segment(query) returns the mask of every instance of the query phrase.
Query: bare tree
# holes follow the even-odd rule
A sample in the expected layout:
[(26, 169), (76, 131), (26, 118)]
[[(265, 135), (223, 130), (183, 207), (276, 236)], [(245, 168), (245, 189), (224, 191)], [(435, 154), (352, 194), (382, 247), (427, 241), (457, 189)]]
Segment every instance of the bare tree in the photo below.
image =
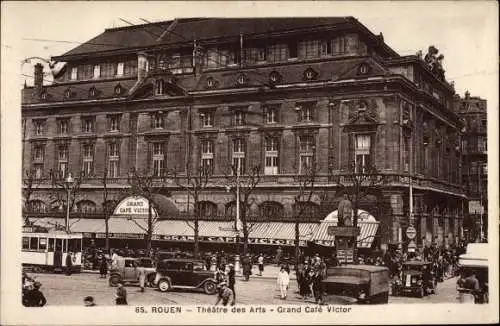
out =
[(294, 207), (293, 212), (294, 228), (295, 242), (294, 240), (295, 252), (295, 267), (296, 269), (299, 262), (300, 252), (300, 225), (305, 213), (309, 211), (310, 206), (313, 202), (311, 201), (315, 191), (316, 169), (316, 165), (312, 164), (311, 166), (306, 166), (296, 177), (296, 181), (298, 185), (298, 191), (294, 198)]
[(183, 177), (178, 175), (177, 171), (173, 171), (173, 178), (177, 186), (186, 191), (188, 198), (193, 200), (194, 210), (194, 215), (191, 217), (189, 213), (189, 202), (188, 205), (188, 220), (185, 221), (192, 230), (193, 228), (194, 236), (194, 256), (199, 259), (199, 222), (201, 218), (201, 211), (199, 205), (201, 193), (206, 189), (210, 178), (211, 170), (209, 166), (201, 166), (194, 171), (188, 170), (187, 176)]
[[(132, 218), (131, 220), (141, 229), (145, 232), (146, 249), (149, 253), (152, 247), (152, 238), (155, 226), (161, 215), (161, 211), (156, 199), (155, 195), (165, 193), (164, 181), (166, 180), (166, 176), (158, 177), (138, 172), (134, 167), (129, 174), (128, 181), (130, 188), (126, 189), (129, 195), (138, 196), (142, 196), (146, 198), (148, 202), (148, 210), (147, 227), (145, 227)], [(153, 214), (153, 209), (156, 209), (157, 214)]]
[(232, 165), (230, 174), (225, 176), (226, 186), (233, 194), (236, 202), (237, 200), (239, 190), (240, 210), (240, 219), (243, 236), (243, 255), (248, 254), (248, 239), (252, 226), (252, 224), (247, 220), (252, 202), (252, 196), (253, 192), (261, 181), (261, 166), (259, 165), (252, 166), (245, 175), (239, 175), (238, 166)]
[[(36, 178), (35, 171), (32, 169), (25, 171), (25, 176), (23, 179), (23, 186), (22, 193), (24, 200), (24, 207), (23, 207), (26, 212), (32, 210), (31, 203), (31, 197), (37, 184), (37, 180)], [(27, 225), (31, 224), (27, 216), (24, 218), (26, 226)]]
[[(80, 186), (83, 181), (84, 177), (82, 173), (74, 177), (72, 184), (68, 184), (65, 179), (56, 173), (52, 169), (49, 173), (52, 187), (51, 188), (51, 192), (49, 198), (51, 198), (51, 202), (57, 202), (60, 209), (65, 208), (72, 212), (76, 201), (76, 198), (80, 191)], [(80, 220), (79, 218), (75, 221), (69, 225), (69, 228)], [(69, 203), (68, 200), (68, 191), (69, 193)]]

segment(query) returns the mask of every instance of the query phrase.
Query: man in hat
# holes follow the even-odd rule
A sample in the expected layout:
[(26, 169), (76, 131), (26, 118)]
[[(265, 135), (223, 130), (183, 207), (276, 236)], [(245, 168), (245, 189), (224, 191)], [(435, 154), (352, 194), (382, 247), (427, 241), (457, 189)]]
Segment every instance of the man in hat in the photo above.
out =
[(257, 275), (262, 276), (262, 272), (264, 271), (264, 258), (262, 254), (259, 254), (258, 259), (258, 264), (259, 274)]
[(227, 272), (228, 286), (233, 292), (233, 302), (235, 302), (235, 271), (234, 266), (232, 263), (228, 265), (229, 269), (228, 274)]
[(229, 302), (229, 300), (232, 296), (233, 298), (231, 305), (234, 305), (235, 303), (233, 291), (228, 287), (226, 282), (225, 281), (218, 284), (218, 291), (217, 300), (215, 303), (216, 306), (222, 299), (222, 304), (226, 307)]
[(72, 257), (73, 259), (71, 251), (70, 253), (69, 251), (66, 257), (66, 275), (68, 275), (68, 276), (72, 274), (72, 262), (73, 264)]

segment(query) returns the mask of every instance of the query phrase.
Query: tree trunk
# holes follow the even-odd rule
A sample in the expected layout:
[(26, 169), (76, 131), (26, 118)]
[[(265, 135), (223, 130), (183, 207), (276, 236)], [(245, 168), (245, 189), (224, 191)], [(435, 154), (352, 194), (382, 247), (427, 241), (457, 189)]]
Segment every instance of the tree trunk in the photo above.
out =
[(195, 219), (194, 224), (194, 256), (197, 260), (198, 259), (200, 258), (199, 251), (199, 222), (198, 215)]
[(243, 202), (243, 208), (242, 210), (240, 206), (240, 219), (242, 224), (243, 232), (243, 257), (244, 255), (245, 257), (248, 252), (248, 239), (249, 233), (247, 221), (246, 216), (247, 200), (246, 200), (244, 201)]
[(151, 205), (151, 201), (148, 197), (148, 226), (146, 236), (146, 249), (148, 256), (152, 246), (151, 241), (152, 243), (153, 224), (152, 209)]
[(296, 271), (299, 263), (300, 253), (300, 247), (299, 243), (300, 239), (300, 234), (299, 223), (297, 220), (295, 223), (295, 269)]

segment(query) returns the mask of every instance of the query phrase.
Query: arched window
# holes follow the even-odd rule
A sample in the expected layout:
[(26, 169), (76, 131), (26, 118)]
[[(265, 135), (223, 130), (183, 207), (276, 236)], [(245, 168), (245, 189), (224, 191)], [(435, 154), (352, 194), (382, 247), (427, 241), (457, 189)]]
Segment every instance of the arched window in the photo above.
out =
[[(236, 215), (236, 201), (231, 201), (225, 205), (225, 210), (226, 216), (235, 217)], [(243, 204), (241, 204), (240, 207), (240, 216), (242, 211), (243, 213)]]
[(263, 203), (259, 206), (259, 210), (260, 216), (267, 220), (273, 220), (280, 219), (283, 215), (283, 206), (281, 203), (272, 201), (267, 201)]
[(304, 220), (318, 220), (320, 219), (319, 212), (319, 207), (316, 203), (312, 202), (298, 202), (293, 205), (294, 216), (299, 219)]
[(30, 200), (27, 206), (28, 211), (39, 213), (45, 213), (47, 209), (46, 205), (43, 201), (39, 200)]
[(208, 201), (201, 201), (197, 203), (197, 209), (199, 213), (200, 218), (202, 219), (216, 216), (217, 214), (217, 206), (215, 203)]
[(95, 213), (96, 211), (96, 204), (93, 202), (89, 200), (83, 200), (76, 203), (76, 211), (80, 213)]

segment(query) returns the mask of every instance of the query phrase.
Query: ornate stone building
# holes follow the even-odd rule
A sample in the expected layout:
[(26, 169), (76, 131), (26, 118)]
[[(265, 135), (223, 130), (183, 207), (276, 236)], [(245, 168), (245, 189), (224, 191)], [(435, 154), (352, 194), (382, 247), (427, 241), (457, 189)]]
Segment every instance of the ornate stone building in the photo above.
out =
[[(372, 165), (385, 177), (382, 185), (363, 194), (359, 204), (380, 222), (376, 244), (406, 243), (405, 232), (410, 223), (409, 187), (413, 190), (413, 213), (418, 245), (424, 240), (452, 243), (460, 237), (467, 200), (462, 182), (460, 137), (461, 121), (453, 109), (454, 89), (445, 79), (437, 49), (430, 50), (427, 56), (400, 56), (385, 43), (382, 35), (375, 35), (353, 17), (336, 18), (177, 19), (172, 21), (110, 29), (53, 60), (66, 62), (66, 66), (51, 85), (43, 85), (43, 70), (35, 66), (35, 86), (22, 89), (23, 143), (23, 168), (34, 176), (32, 193), (27, 200), (25, 216), (57, 216), (60, 203), (54, 202), (49, 176), (84, 173), (84, 178), (72, 209), (72, 217), (103, 218), (102, 174), (107, 173), (110, 207), (124, 196), (129, 171), (133, 168), (158, 177), (165, 171), (175, 170), (180, 176), (200, 165), (211, 171), (210, 185), (201, 195), (200, 209), (205, 220), (232, 220), (235, 211), (233, 197), (222, 183), (232, 164), (239, 164), (244, 177), (252, 167), (259, 166), (261, 179), (252, 197), (250, 216), (274, 223), (291, 221), (299, 188), (296, 176), (313, 163), (317, 166), (314, 196), (301, 220), (315, 224), (336, 208), (342, 194), (338, 192), (338, 176), (351, 173), (351, 161), (357, 173)], [(170, 205), (168, 219), (180, 219), (187, 206), (185, 191), (166, 181)]]
[(473, 96), (467, 91), (464, 98), (457, 95), (455, 97), (455, 109), (457, 113), (463, 120), (464, 124), (462, 145), (463, 157), (463, 181), (466, 186), (469, 199), (468, 210), (468, 214), (465, 220), (465, 229), (467, 236), (474, 240), (487, 239), (488, 217), (488, 199), (487, 146), (487, 101), (479, 97)]

